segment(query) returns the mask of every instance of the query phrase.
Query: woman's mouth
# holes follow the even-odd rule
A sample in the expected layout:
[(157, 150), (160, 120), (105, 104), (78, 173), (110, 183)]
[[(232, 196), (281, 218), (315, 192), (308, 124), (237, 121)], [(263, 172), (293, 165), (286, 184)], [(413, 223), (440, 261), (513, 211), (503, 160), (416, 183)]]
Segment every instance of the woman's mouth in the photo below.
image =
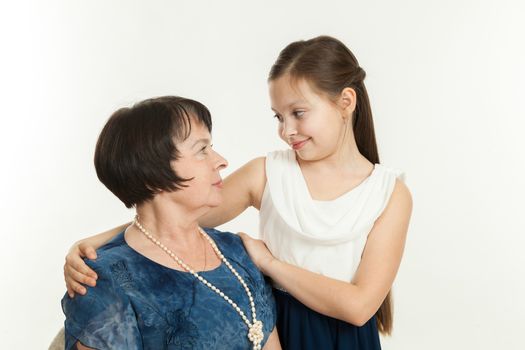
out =
[(217, 187), (222, 189), (223, 187), (223, 181), (221, 180), (217, 181), (219, 182), (213, 183), (213, 186)]

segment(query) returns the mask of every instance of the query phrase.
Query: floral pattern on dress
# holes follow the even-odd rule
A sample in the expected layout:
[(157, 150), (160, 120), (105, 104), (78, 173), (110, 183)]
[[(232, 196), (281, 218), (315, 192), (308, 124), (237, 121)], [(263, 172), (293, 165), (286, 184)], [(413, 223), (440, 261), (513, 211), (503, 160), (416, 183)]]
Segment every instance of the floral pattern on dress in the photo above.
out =
[(170, 350), (192, 350), (198, 341), (199, 335), (198, 329), (194, 322), (187, 316), (185, 312), (181, 310), (178, 310), (168, 313), (168, 323), (169, 325), (166, 331), (166, 343)]
[[(96, 287), (88, 287), (88, 294), (70, 299), (66, 294), (62, 302), (65, 315), (66, 346), (69, 350), (78, 340), (89, 347), (104, 349), (152, 349), (185, 350), (190, 349), (243, 350), (252, 349), (247, 337), (248, 327), (232, 306), (208, 287), (198, 281), (190, 274), (162, 266), (136, 252), (127, 245), (122, 232), (106, 245), (97, 251), (99, 257), (94, 261), (85, 261), (99, 276)], [(265, 283), (263, 276), (250, 259), (239, 237), (231, 233), (224, 233), (211, 229), (205, 229), (249, 286), (256, 303), (257, 318), (263, 322), (265, 338), (263, 346), (275, 324), (275, 303), (269, 285)], [(251, 319), (251, 312), (248, 298), (244, 289), (223, 262), (218, 268), (200, 274), (227, 294)]]

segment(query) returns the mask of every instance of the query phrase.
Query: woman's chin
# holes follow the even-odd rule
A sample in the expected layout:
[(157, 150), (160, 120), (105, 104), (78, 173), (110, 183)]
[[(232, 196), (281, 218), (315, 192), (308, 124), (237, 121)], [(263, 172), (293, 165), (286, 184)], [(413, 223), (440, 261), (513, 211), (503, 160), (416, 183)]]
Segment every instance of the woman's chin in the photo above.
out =
[(223, 199), (221, 195), (220, 197), (209, 202), (208, 205), (211, 208), (215, 208), (221, 205), (223, 201)]

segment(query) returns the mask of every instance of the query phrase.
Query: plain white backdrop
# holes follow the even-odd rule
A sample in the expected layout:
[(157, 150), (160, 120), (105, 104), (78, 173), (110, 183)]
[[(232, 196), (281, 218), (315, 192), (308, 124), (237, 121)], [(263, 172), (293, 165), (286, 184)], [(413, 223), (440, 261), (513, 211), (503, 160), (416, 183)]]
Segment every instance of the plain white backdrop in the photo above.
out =
[[(525, 189), (525, 120), (525, 5), (520, 1), (320, 1), (308, 3), (304, 1), (96, 1), (2, 2), (0, 10), (0, 117), (0, 191), (1, 241), (0, 336), (2, 349), (45, 349), (64, 320), (59, 303), (65, 290), (62, 274), (63, 259), (72, 242), (130, 220), (133, 214), (97, 181), (92, 161), (96, 139), (107, 118), (116, 109), (149, 97), (172, 94), (195, 98), (209, 107), (214, 118), (214, 147), (231, 161), (225, 175), (252, 158), (286, 146), (278, 138), (267, 95), (266, 74), (281, 49), (290, 42), (323, 34), (336, 36), (351, 48), (368, 74), (366, 82), (370, 94), (382, 163), (405, 170), (414, 199), (414, 210), (404, 259), (394, 286), (395, 308), (394, 336), (382, 340), (384, 350), (459, 349), (523, 349), (525, 277), (525, 230), (523, 225)], [(257, 235), (257, 213), (251, 210), (221, 228), (234, 231), (243, 230)]]

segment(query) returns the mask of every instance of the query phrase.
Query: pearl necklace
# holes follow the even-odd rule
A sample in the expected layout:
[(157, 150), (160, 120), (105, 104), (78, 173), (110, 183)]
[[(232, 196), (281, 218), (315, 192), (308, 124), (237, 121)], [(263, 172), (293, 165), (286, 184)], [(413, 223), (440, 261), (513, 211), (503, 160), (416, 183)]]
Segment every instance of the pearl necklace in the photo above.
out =
[(211, 283), (201, 276), (185, 263), (168, 248), (153, 236), (142, 226), (138, 220), (138, 215), (135, 215), (134, 223), (143, 234), (176, 261), (180, 266), (221, 297), (233, 307), (240, 316), (248, 328), (248, 339), (253, 343), (253, 350), (261, 350), (261, 343), (264, 337), (263, 326), (262, 321), (256, 319), (256, 312), (254, 300), (248, 287), (243, 279), (226, 258), (219, 249), (211, 237), (199, 227), (199, 231), (202, 236), (206, 238), (212, 247), (216, 254), (229, 269), (238, 280), (243, 287), (249, 299), (252, 314), (253, 322), (251, 322), (237, 304), (229, 297)]

